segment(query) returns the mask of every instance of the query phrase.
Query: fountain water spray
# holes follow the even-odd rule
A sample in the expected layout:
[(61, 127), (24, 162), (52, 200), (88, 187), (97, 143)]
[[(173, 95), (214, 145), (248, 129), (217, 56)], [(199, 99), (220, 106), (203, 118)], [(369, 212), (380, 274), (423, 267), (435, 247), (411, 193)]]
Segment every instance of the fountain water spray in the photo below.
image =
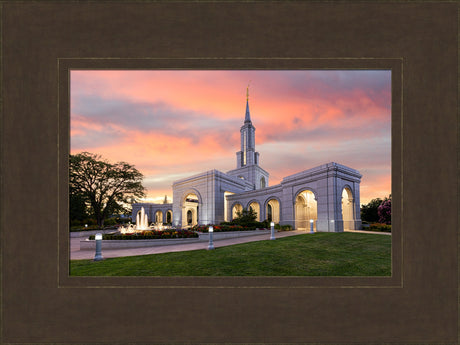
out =
[(161, 231), (169, 229), (173, 227), (167, 226), (163, 226), (160, 222), (149, 225), (148, 221), (148, 217), (145, 211), (143, 206), (138, 213), (136, 217), (136, 224), (130, 224), (126, 227), (122, 226), (118, 229), (121, 234), (134, 233), (140, 232), (148, 230), (157, 230)]
[(136, 221), (136, 229), (139, 230), (148, 230), (149, 228), (148, 221), (148, 217), (143, 207), (142, 206), (140, 213), (137, 214)]

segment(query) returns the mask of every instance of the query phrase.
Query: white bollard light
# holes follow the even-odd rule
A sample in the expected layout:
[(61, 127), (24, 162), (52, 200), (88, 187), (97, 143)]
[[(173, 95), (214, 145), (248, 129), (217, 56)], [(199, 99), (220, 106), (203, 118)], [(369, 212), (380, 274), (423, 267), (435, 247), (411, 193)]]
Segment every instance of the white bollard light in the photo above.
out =
[(102, 254), (101, 253), (102, 235), (101, 233), (97, 233), (95, 236), (96, 244), (96, 251), (94, 259), (94, 261), (99, 261), (103, 260)]
[(313, 219), (310, 219), (310, 233), (313, 234), (314, 233), (313, 229), (314, 221)]
[(270, 223), (271, 227), (271, 235), (270, 240), (275, 240), (274, 229), (274, 222), (272, 222)]
[(213, 242), (213, 228), (211, 225), (209, 228), (209, 244), (207, 249), (210, 250), (214, 249)]

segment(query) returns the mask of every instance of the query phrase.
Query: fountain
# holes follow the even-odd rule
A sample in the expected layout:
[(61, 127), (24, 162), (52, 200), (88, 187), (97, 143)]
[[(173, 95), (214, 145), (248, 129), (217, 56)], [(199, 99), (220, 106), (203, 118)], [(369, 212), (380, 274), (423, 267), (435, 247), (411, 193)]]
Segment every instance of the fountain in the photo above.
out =
[(152, 223), (150, 226), (148, 223), (148, 217), (143, 207), (138, 213), (136, 217), (136, 224), (130, 224), (126, 227), (122, 226), (117, 230), (122, 234), (131, 234), (140, 232), (145, 231), (154, 230), (161, 231), (173, 228), (169, 226), (165, 226), (161, 223)]
[(139, 230), (148, 230), (150, 229), (148, 223), (148, 217), (146, 213), (145, 212), (144, 207), (142, 207), (140, 212), (137, 214), (136, 221), (136, 229)]

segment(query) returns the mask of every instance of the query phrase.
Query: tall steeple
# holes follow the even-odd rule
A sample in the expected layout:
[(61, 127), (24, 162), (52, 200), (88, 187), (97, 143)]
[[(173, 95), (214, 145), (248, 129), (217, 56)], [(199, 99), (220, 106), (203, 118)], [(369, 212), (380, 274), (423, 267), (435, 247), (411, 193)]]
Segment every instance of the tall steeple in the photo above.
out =
[(248, 100), (249, 98), (249, 86), (248, 84), (247, 91), (247, 101), (246, 106), (245, 121), (243, 122), (247, 123), (251, 123), (249, 108)]
[(241, 139), (241, 150), (237, 152), (236, 151), (237, 165), (236, 169), (230, 170), (227, 174), (244, 180), (244, 186), (245, 190), (265, 188), (268, 187), (269, 175), (265, 170), (260, 167), (259, 153), (255, 151), (255, 128), (252, 123), (249, 110), (249, 84), (246, 91), (246, 108), (244, 122), (240, 129)]
[(246, 107), (245, 118), (244, 123), (240, 130), (241, 136), (241, 151), (237, 152), (237, 168), (252, 165), (258, 165), (258, 154), (255, 150), (255, 128), (252, 124), (250, 116), (249, 107), (249, 86), (248, 84), (246, 95)]

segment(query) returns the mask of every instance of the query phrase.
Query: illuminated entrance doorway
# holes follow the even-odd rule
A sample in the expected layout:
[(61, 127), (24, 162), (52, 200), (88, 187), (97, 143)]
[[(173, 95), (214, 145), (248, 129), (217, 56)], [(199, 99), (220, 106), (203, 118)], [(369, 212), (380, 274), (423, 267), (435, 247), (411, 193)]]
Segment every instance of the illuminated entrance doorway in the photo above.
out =
[(249, 205), (248, 209), (251, 209), (256, 213), (257, 217), (256, 216), (256, 221), (260, 221), (260, 207), (259, 203), (255, 202), (251, 202)]
[(197, 225), (199, 221), (199, 200), (196, 194), (192, 193), (188, 193), (183, 200), (182, 215), (182, 227), (191, 227)]
[(232, 220), (238, 217), (238, 213), (241, 212), (242, 212), (243, 208), (244, 207), (240, 204), (235, 204), (232, 208)]
[(163, 215), (162, 210), (161, 212), (160, 210), (155, 213), (155, 223), (158, 224), (162, 224), (163, 222)]
[(343, 229), (346, 230), (350, 230), (354, 229), (354, 225), (353, 208), (354, 203), (353, 196), (351, 190), (347, 187), (346, 186), (343, 190), (342, 195), (342, 209)]
[(317, 202), (315, 199), (315, 195), (309, 190), (304, 190), (297, 195), (295, 202), (295, 228), (298, 230), (310, 230), (310, 220), (313, 220), (314, 228), (316, 232), (317, 210)]
[(280, 219), (280, 205), (278, 200), (276, 199), (270, 199), (267, 204), (266, 209), (266, 215), (267, 215), (266, 219), (271, 222), (273, 221), (275, 223), (279, 223)]

